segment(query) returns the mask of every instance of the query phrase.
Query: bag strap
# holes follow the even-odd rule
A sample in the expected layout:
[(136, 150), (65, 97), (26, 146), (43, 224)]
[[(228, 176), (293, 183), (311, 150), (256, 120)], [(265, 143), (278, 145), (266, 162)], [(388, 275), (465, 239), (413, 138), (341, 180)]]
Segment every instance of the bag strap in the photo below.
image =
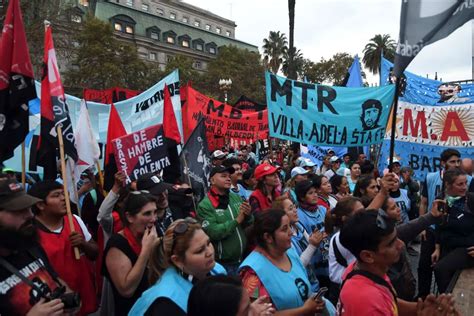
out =
[(39, 293), (41, 293), (42, 296), (47, 294), (48, 293), (43, 293), (43, 290), (29, 279), (24, 276), (21, 272), (2, 257), (0, 257), (0, 265), (1, 265), (10, 272), (14, 274), (15, 275), (32, 288)]
[(341, 288), (341, 290), (345, 283), (345, 282), (351, 278), (356, 275), (361, 275), (376, 283), (385, 287), (389, 290), (392, 295), (395, 302), (398, 306), (397, 299), (397, 295), (394, 289), (386, 280), (379, 276), (367, 271), (361, 270), (352, 270), (346, 277), (342, 284)]
[(334, 238), (333, 236), (333, 240), (332, 244), (333, 248), (337, 263), (346, 268), (348, 267), (348, 263), (346, 259), (344, 258), (337, 245), (336, 239), (337, 237), (336, 235)]

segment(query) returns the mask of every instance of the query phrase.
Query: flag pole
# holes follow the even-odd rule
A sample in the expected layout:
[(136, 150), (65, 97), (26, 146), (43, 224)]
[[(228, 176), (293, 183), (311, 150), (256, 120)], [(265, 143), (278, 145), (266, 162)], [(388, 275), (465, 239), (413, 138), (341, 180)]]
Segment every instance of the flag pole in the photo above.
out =
[(104, 190), (104, 179), (100, 165), (100, 162), (98, 161), (96, 161), (96, 165), (99, 177), (99, 184), (102, 190)]
[(21, 164), (22, 168), (21, 181), (23, 187), (25, 188), (26, 182), (26, 170), (25, 153), (25, 142), (23, 141), (21, 145)]
[[(62, 126), (59, 124), (57, 127), (57, 135), (59, 143), (60, 155), (61, 167), (62, 175), (66, 205), (67, 215), (71, 233), (75, 231), (75, 230), (71, 208), (70, 201), (69, 193), (67, 185), (67, 180), (66, 169), (64, 149), (64, 144), (62, 134)], [(74, 247), (74, 252), (76, 260), (80, 260), (80, 255), (78, 247)]]
[(73, 171), (71, 175), (73, 188), (75, 198), (77, 202), (77, 208), (79, 217), (81, 217), (81, 213), (82, 213), (81, 207), (79, 201), (79, 197), (76, 182), (74, 174), (74, 172)]
[[(185, 167), (185, 168), (187, 171), (187, 175), (186, 177), (188, 181), (188, 183), (191, 189), (193, 190), (192, 184), (189, 175), (189, 170), (187, 162), (186, 156), (184, 153), (183, 158), (185, 159), (183, 159)], [(194, 196), (194, 192), (193, 194), (193, 198), (192, 199), (195, 212), (197, 210), (196, 203)]]
[(401, 81), (401, 77), (397, 77), (396, 81), (395, 92), (394, 100), (392, 108), (392, 122), (391, 131), (390, 146), (389, 167), (389, 171), (392, 172), (392, 165), (394, 156), (395, 138), (396, 129), (397, 115), (398, 102), (399, 98), (399, 93)]

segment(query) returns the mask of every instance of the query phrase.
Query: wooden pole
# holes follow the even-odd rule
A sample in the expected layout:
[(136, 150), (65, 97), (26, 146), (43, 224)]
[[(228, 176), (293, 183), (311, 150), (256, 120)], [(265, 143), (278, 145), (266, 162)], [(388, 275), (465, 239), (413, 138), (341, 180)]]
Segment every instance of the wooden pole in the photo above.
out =
[[(73, 220), (73, 217), (71, 209), (70, 200), (67, 182), (66, 169), (64, 149), (64, 144), (62, 136), (62, 126), (58, 124), (57, 129), (57, 135), (59, 143), (61, 167), (64, 192), (66, 202), (66, 206), (68, 221), (70, 227), (70, 231), (73, 232), (75, 231)], [(80, 255), (78, 247), (74, 247), (74, 252), (76, 260), (80, 260)]]
[(26, 182), (26, 170), (25, 153), (25, 142), (23, 141), (21, 145), (21, 162), (22, 170), (21, 181), (24, 188), (25, 188)]

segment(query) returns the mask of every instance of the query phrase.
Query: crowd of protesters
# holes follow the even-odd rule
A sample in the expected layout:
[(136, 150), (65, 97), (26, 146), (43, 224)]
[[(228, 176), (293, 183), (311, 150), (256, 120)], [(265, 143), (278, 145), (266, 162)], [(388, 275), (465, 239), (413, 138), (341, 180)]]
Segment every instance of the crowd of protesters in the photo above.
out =
[[(104, 193), (92, 171), (84, 172), (78, 190), (79, 198), (72, 217), (68, 216), (63, 186), (59, 181), (47, 180), (29, 184), (27, 193), (11, 169), (4, 169), (0, 175), (0, 315), (253, 315), (459, 315), (450, 292), (456, 271), (474, 266), (474, 191), (472, 160), (451, 148), (440, 153), (441, 170), (427, 174), (425, 182), (417, 182), (410, 167), (395, 159), (386, 169), (379, 172), (363, 153), (355, 157), (348, 153), (339, 158), (331, 149), (318, 165), (308, 158), (301, 157), (296, 147), (278, 144), (268, 156), (258, 158), (250, 145), (235, 149), (228, 146), (212, 152), (208, 192), (200, 202), (193, 203), (193, 190), (187, 183), (165, 183), (159, 174), (144, 174), (131, 184), (125, 185), (125, 174), (117, 172), (112, 190)], [(412, 255), (419, 256), (418, 267), (413, 267)]]

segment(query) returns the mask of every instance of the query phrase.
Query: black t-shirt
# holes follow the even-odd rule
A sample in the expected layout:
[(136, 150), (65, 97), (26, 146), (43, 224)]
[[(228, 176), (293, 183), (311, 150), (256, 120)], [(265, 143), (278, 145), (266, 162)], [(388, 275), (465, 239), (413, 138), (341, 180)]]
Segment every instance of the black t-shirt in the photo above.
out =
[[(0, 264), (0, 315), (7, 315), (12, 316), (21, 315), (25, 315), (40, 298), (37, 291), (33, 289), (27, 284)], [(57, 276), (50, 266), (46, 255), (43, 250), (39, 245), (35, 245), (30, 251), (25, 250), (10, 255), (3, 258), (9, 263), (20, 271), (26, 277), (38, 286), (43, 286), (48, 287), (50, 291), (54, 290), (58, 285), (54, 280)]]
[(127, 315), (131, 308), (145, 290), (149, 288), (149, 283), (147, 279), (148, 274), (146, 269), (139, 284), (132, 297), (128, 298), (121, 296), (113, 283), (107, 270), (106, 263), (106, 259), (108, 252), (111, 248), (117, 248), (127, 256), (131, 262), (133, 267), (138, 259), (138, 257), (132, 249), (128, 242), (126, 238), (120, 234), (114, 234), (108, 241), (106, 248), (105, 247), (103, 258), (104, 258), (102, 270), (103, 274), (109, 281), (111, 283), (114, 297), (115, 314), (116, 316)]
[(168, 298), (164, 297), (159, 297), (161, 298), (156, 299), (153, 303), (148, 309), (145, 313), (145, 316), (165, 315), (170, 316), (186, 316), (186, 314), (178, 305)]

